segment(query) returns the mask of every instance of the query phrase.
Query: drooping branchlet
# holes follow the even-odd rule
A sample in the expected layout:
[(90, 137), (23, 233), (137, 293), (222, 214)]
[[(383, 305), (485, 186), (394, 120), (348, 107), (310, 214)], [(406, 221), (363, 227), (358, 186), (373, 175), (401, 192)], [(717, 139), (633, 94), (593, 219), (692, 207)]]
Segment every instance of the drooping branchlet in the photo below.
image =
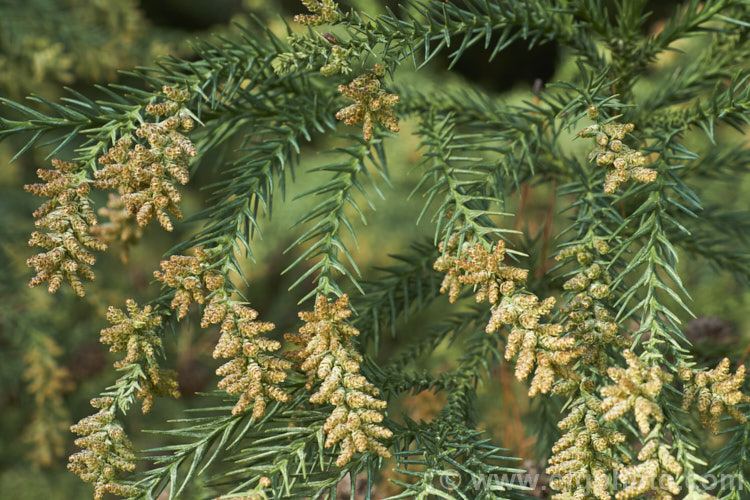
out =
[(325, 444), (326, 449), (341, 443), (341, 451), (335, 463), (341, 467), (347, 464), (357, 452), (372, 451), (383, 457), (389, 457), (390, 453), (382, 441), (393, 436), (390, 430), (378, 424), (383, 421), (382, 411), (386, 409), (387, 403), (379, 398), (379, 390), (369, 382), (359, 371), (362, 358), (352, 343), (352, 337), (359, 335), (359, 331), (344, 321), (351, 315), (347, 294), (332, 303), (323, 295), (317, 295), (314, 311), (299, 313), (299, 317), (305, 322), (297, 334), (286, 334), (284, 338), (303, 348), (288, 354), (307, 375), (307, 389), (311, 391), (317, 381), (323, 381), (310, 398), (310, 402), (318, 404), (332, 404), (335, 408), (325, 422), (323, 429), (327, 436)]

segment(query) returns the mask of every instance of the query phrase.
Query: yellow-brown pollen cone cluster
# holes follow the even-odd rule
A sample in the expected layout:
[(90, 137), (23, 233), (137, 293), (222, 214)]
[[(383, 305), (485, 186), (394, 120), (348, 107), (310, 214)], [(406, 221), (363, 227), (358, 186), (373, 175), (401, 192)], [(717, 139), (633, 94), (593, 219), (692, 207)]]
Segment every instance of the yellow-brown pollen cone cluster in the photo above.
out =
[(609, 246), (604, 240), (595, 240), (590, 244), (581, 244), (567, 247), (555, 257), (558, 262), (574, 257), (582, 270), (564, 283), (563, 288), (577, 293), (559, 309), (565, 316), (564, 328), (566, 333), (580, 340), (585, 351), (581, 359), (583, 363), (596, 367), (602, 375), (609, 366), (608, 347), (623, 348), (628, 344), (625, 337), (618, 334), (618, 326), (614, 319), (614, 315), (607, 305), (611, 295), (610, 288), (611, 279), (606, 269), (607, 263), (597, 256), (608, 254)]
[(559, 379), (554, 392), (564, 391), (581, 378), (570, 369), (569, 364), (584, 353), (584, 348), (576, 345), (576, 338), (562, 336), (563, 325), (542, 323), (539, 319), (551, 313), (556, 300), (551, 297), (540, 302), (537, 296), (523, 289), (529, 272), (503, 263), (506, 252), (504, 242), (500, 239), (490, 251), (478, 243), (473, 245), (465, 243), (459, 251), (457, 238), (453, 234), (441, 249), (443, 253), (436, 261), (433, 268), (446, 274), (440, 292), (448, 292), (450, 301), (454, 302), (458, 298), (462, 285), (473, 285), (477, 302), (489, 301), (491, 305), (491, 316), (486, 328), (487, 333), (493, 334), (503, 325), (510, 325), (510, 331), (506, 342), (505, 358), (509, 360), (517, 356), (515, 375), (518, 380), (525, 380), (534, 371), (529, 393), (532, 397), (539, 393), (548, 393)]
[(281, 348), (280, 342), (266, 338), (261, 334), (271, 331), (276, 327), (273, 323), (257, 321), (258, 313), (245, 305), (229, 300), (225, 303), (227, 308), (212, 318), (212, 323), (220, 323), (221, 336), (213, 352), (213, 358), (233, 358), (216, 370), (216, 374), (224, 377), (217, 386), (231, 394), (241, 394), (232, 411), (233, 415), (243, 412), (252, 405), (252, 417), (257, 418), (263, 416), (269, 401), (287, 402), (290, 398), (280, 384), (286, 380), (287, 370), (291, 368), (291, 363), (287, 360), (269, 354)]
[(612, 194), (625, 182), (630, 179), (643, 183), (653, 182), (657, 176), (657, 171), (646, 167), (646, 160), (642, 153), (627, 146), (623, 141), (628, 133), (634, 130), (634, 125), (630, 123), (625, 124), (608, 123), (600, 125), (596, 124), (588, 127), (579, 132), (579, 137), (594, 137), (597, 146), (589, 155), (589, 161), (594, 162), (599, 166), (608, 168), (604, 186), (605, 193)]
[(223, 377), (217, 386), (231, 394), (240, 394), (239, 398), (232, 410), (232, 414), (239, 414), (252, 407), (252, 416), (257, 419), (264, 415), (269, 401), (287, 402), (290, 395), (280, 386), (286, 379), (291, 363), (287, 360), (271, 354), (281, 348), (280, 342), (269, 339), (262, 334), (272, 331), (275, 327), (273, 323), (257, 321), (258, 313), (242, 302), (232, 299), (227, 281), (221, 273), (212, 269), (212, 252), (199, 247), (195, 249), (196, 256), (173, 255), (168, 261), (161, 261), (161, 271), (155, 271), (154, 275), (158, 281), (176, 290), (170, 307), (178, 310), (178, 319), (184, 318), (193, 301), (204, 306), (200, 327), (205, 328), (220, 323), (220, 336), (213, 353), (213, 357), (231, 359), (216, 370), (216, 374)]
[(135, 132), (135, 137), (128, 135), (121, 138), (97, 161), (104, 166), (95, 173), (95, 186), (102, 189), (117, 189), (129, 215), (135, 216), (138, 225), (145, 226), (155, 217), (165, 230), (172, 231), (173, 226), (169, 213), (179, 219), (183, 217), (179, 206), (181, 196), (174, 184), (174, 180), (185, 185), (189, 180), (189, 158), (196, 156), (197, 152), (194, 145), (183, 133), (192, 130), (195, 121), (182, 108), (189, 98), (189, 92), (165, 86), (162, 90), (168, 101), (146, 105), (146, 112), (156, 118), (157, 122), (144, 122)]
[(97, 223), (89, 198), (89, 184), (80, 174), (80, 170), (76, 164), (52, 159), (53, 170), (38, 169), (37, 174), (45, 183), (26, 185), (25, 189), (32, 194), (50, 198), (33, 215), (36, 219), (35, 224), (37, 228), (44, 228), (46, 232), (34, 231), (28, 243), (32, 246), (42, 247), (47, 250), (27, 259), (27, 265), (34, 268), (36, 274), (29, 283), (32, 288), (48, 281), (48, 293), (55, 293), (64, 281), (68, 282), (76, 294), (81, 297), (85, 295), (81, 279), (94, 280), (94, 274), (91, 268), (95, 262), (95, 257), (88, 249), (104, 251), (107, 244), (99, 238), (88, 233), (90, 228)]
[(614, 496), (618, 500), (624, 500), (638, 497), (649, 492), (653, 493), (653, 498), (664, 500), (673, 500), (680, 493), (681, 489), (675, 478), (681, 474), (683, 469), (679, 463), (671, 454), (669, 446), (656, 439), (650, 439), (643, 447), (637, 457), (641, 463), (621, 468), (618, 472), (618, 476), (626, 486)]
[(663, 412), (656, 400), (665, 382), (670, 382), (673, 377), (665, 372), (658, 366), (645, 367), (639, 358), (631, 351), (626, 349), (623, 353), (629, 368), (610, 367), (607, 371), (608, 376), (613, 380), (615, 384), (601, 388), (600, 393), (604, 397), (601, 407), (604, 412), (604, 420), (613, 421), (619, 418), (632, 409), (639, 429), (643, 435), (647, 435), (651, 429), (650, 417), (658, 422), (662, 422), (664, 418)]
[(383, 457), (390, 457), (390, 453), (381, 440), (392, 437), (392, 431), (378, 424), (383, 421), (382, 411), (386, 409), (387, 403), (379, 398), (379, 390), (370, 383), (359, 373), (362, 357), (355, 348), (350, 337), (359, 335), (359, 331), (344, 321), (351, 315), (347, 294), (332, 303), (323, 295), (317, 295), (314, 312), (299, 312), (299, 318), (306, 322), (299, 330), (299, 334), (285, 334), (286, 339), (303, 348), (288, 354), (307, 375), (307, 389), (311, 390), (317, 381), (322, 381), (316, 392), (310, 397), (310, 402), (318, 404), (330, 404), (335, 407), (322, 428), (326, 434), (325, 448), (341, 443), (341, 450), (335, 464), (341, 467), (347, 464), (357, 452), (371, 451)]
[(355, 125), (363, 122), (363, 139), (368, 142), (373, 138), (374, 124), (378, 122), (393, 133), (399, 132), (398, 121), (392, 108), (399, 102), (399, 96), (383, 91), (381, 79), (385, 74), (385, 68), (379, 64), (375, 64), (372, 73), (362, 74), (347, 85), (341, 85), (337, 88), (343, 95), (356, 102), (336, 112), (336, 118), (343, 121), (347, 125)]
[[(576, 400), (565, 418), (557, 424), (564, 433), (557, 441), (552, 449), (553, 456), (549, 459), (546, 473), (555, 476), (550, 486), (561, 493), (552, 495), (551, 500), (568, 500), (576, 498), (594, 498), (598, 500), (612, 500), (609, 491), (609, 472), (618, 470), (623, 466), (615, 457), (616, 446), (626, 440), (626, 436), (613, 428), (607, 427), (600, 420), (599, 399), (590, 396)], [(591, 489), (587, 497), (587, 489), (590, 485)]]
[(68, 465), (68, 469), (75, 473), (84, 481), (94, 484), (94, 500), (102, 500), (108, 493), (125, 497), (133, 497), (139, 492), (134, 486), (118, 483), (117, 478), (120, 472), (133, 472), (136, 467), (135, 461), (136, 457), (132, 450), (132, 445), (120, 424), (114, 418), (113, 408), (114, 400), (110, 397), (92, 399), (91, 405), (101, 411), (84, 418), (71, 427), (71, 431), (80, 436), (75, 441), (75, 445), (83, 449), (70, 456)]
[(210, 253), (199, 246), (195, 250), (195, 256), (173, 255), (168, 259), (160, 262), (161, 270), (153, 273), (157, 281), (175, 290), (175, 294), (171, 302), (171, 308), (177, 310), (178, 319), (183, 319), (187, 314), (192, 303), (204, 304), (208, 295), (213, 292), (217, 292), (213, 299), (213, 305), (208, 307), (202, 323), (202, 328), (217, 321), (211, 321), (211, 317), (220, 307), (219, 302), (223, 297), (215, 298), (216, 295), (222, 295), (222, 290), (226, 282), (222, 275), (209, 269), (212, 262)]
[(474, 286), (476, 290), (475, 295), (477, 302), (489, 301), (493, 305), (497, 303), (502, 296), (512, 296), (516, 290), (524, 285), (528, 276), (528, 271), (523, 269), (503, 264), (506, 252), (505, 245), (502, 240), (498, 241), (490, 253), (479, 244), (472, 245), (464, 243), (462, 251), (458, 251), (459, 240), (458, 235), (452, 234), (445, 244), (441, 243), (439, 247), (442, 255), (436, 260), (433, 267), (438, 271), (446, 274), (441, 285), (441, 293), (448, 293), (450, 303), (456, 301), (463, 286), (468, 284)]
[(168, 395), (176, 398), (180, 396), (175, 371), (160, 368), (156, 360), (156, 349), (162, 346), (162, 342), (156, 331), (162, 321), (161, 316), (152, 314), (152, 309), (149, 304), (142, 309), (131, 299), (127, 299), (126, 304), (126, 311), (110, 306), (107, 312), (107, 320), (114, 325), (101, 331), (100, 342), (110, 345), (110, 352), (126, 351), (126, 357), (114, 364), (115, 368), (121, 368), (145, 359), (147, 366), (145, 372), (146, 376), (141, 378), (140, 383), (141, 388), (136, 393), (137, 397), (143, 399), (142, 409), (143, 413), (149, 412), (153, 405), (154, 397)]
[(328, 23), (334, 23), (340, 19), (337, 3), (332, 0), (301, 0), (303, 4), (312, 14), (299, 14), (294, 16), (294, 21), (309, 26), (316, 26)]
[(745, 365), (740, 365), (734, 374), (730, 374), (730, 362), (728, 358), (724, 358), (713, 370), (692, 370), (685, 368), (680, 371), (680, 376), (685, 382), (685, 390), (683, 404), (685, 410), (689, 409), (693, 402), (697, 399), (697, 404), (703, 426), (709, 426), (714, 434), (718, 433), (718, 426), (721, 415), (725, 411), (740, 423), (745, 423), (748, 419), (735, 405), (745, 402), (750, 402), (750, 397), (741, 391), (745, 378)]

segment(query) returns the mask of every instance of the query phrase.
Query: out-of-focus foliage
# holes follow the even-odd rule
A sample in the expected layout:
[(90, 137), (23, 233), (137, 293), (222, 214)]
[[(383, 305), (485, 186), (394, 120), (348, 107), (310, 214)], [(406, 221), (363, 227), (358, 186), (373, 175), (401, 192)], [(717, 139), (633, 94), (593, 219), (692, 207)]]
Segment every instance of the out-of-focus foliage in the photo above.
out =
[(19, 98), (32, 92), (43, 93), (78, 82), (97, 82), (115, 79), (117, 70), (151, 61), (155, 55), (175, 51), (180, 40), (178, 34), (160, 30), (150, 30), (148, 21), (141, 11), (136, 0), (109, 2), (94, 0), (65, 0), (61, 1), (31, 0), (24, 2), (5, 0), (0, 3), (0, 83), (4, 95)]

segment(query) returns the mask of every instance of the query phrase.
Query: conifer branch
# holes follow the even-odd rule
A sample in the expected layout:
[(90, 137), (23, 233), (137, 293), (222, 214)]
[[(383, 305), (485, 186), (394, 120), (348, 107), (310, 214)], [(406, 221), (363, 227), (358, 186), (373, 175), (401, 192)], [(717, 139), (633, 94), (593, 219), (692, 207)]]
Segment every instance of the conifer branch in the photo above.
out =
[[(93, 485), (96, 500), (110, 493), (144, 500), (185, 495), (197, 478), (222, 498), (333, 498), (342, 479), (365, 475), (369, 492), (387, 457), (395, 454), (398, 492), (392, 498), (520, 499), (522, 487), (501, 477), (519, 473), (510, 456), (478, 431), (478, 388), (501, 363), (500, 342), (518, 380), (530, 379), (529, 396), (559, 394), (540, 403), (539, 439), (556, 500), (655, 497), (666, 499), (697, 493), (704, 473), (738, 474), (739, 484), (720, 488), (720, 497), (739, 500), (747, 483), (748, 400), (744, 366), (732, 370), (728, 357), (709, 369), (697, 368), (680, 318), (692, 315), (687, 285), (679, 274), (678, 257), (696, 257), (745, 281), (750, 277), (746, 216), (709, 202), (713, 184), (747, 174), (749, 154), (744, 144), (727, 144), (725, 130), (745, 131), (750, 120), (747, 3), (743, 0), (685, 0), (661, 26), (646, 13), (644, 0), (614, 2), (614, 11), (601, 1), (413, 0), (375, 17), (342, 12), (334, 0), (302, 0), (308, 12), (294, 18), (308, 29), (282, 38), (261, 22), (241, 28), (230, 36), (197, 44), (191, 61), (170, 56), (127, 74), (129, 85), (98, 86), (91, 92), (70, 90), (60, 102), (34, 97), (25, 105), (1, 98), (0, 140), (20, 141), (17, 156), (42, 147), (51, 157), (73, 148), (76, 163), (55, 162), (28, 191), (52, 198), (34, 215), (46, 233), (33, 233), (31, 243), (46, 249), (28, 261), (53, 293), (65, 279), (82, 296), (81, 278), (93, 278), (94, 250), (118, 239), (131, 244), (152, 218), (170, 231), (181, 214), (175, 182), (214, 176), (207, 207), (191, 218), (202, 226), (174, 246), (156, 274), (162, 294), (142, 307), (129, 300), (124, 311), (111, 307), (100, 339), (125, 357), (115, 365), (122, 376), (91, 403), (98, 411), (73, 426), (80, 450), (70, 458), (70, 468)], [(250, 308), (238, 284), (261, 222), (284, 197), (294, 166), (305, 161), (300, 146), (336, 129), (338, 120), (362, 127), (305, 179), (311, 182), (301, 199), (317, 201), (299, 217), (292, 269), (302, 269), (293, 286), (314, 279), (315, 310), (300, 312), (301, 328), (284, 337), (300, 348), (280, 355), (282, 343), (264, 335), (274, 327)], [(418, 245), (367, 281), (361, 279), (353, 248), (372, 192), (383, 195), (373, 180), (372, 166), (387, 180), (385, 135), (405, 116), (417, 118), (422, 170), (413, 192), (426, 198), (421, 215), (435, 221), (434, 245)], [(146, 451), (153, 468), (134, 475), (136, 454), (120, 422), (140, 398), (145, 413), (158, 395), (178, 395), (174, 374), (162, 367), (164, 332), (188, 314), (197, 302), (203, 328), (220, 325), (214, 356), (225, 360), (217, 370), (227, 403), (178, 421), (160, 436), (180, 442)], [(567, 62), (556, 74), (566, 80), (534, 89), (533, 102), (510, 104), (468, 82), (443, 86), (407, 83), (406, 59), (418, 69), (445, 56), (450, 71), (477, 46), (489, 60), (519, 40), (529, 47), (554, 42)], [(532, 185), (554, 183), (571, 215), (556, 254), (563, 291), (560, 305), (529, 290), (548, 290), (552, 276), (529, 282), (530, 271), (509, 263), (508, 230), (499, 225), (508, 195)], [(433, 421), (399, 423), (385, 414), (390, 401), (429, 389), (444, 394), (447, 402)], [(725, 411), (739, 423), (716, 455), (692, 427), (692, 403), (704, 424), (717, 433)], [(440, 292), (464, 308), (449, 314), (437, 308), (427, 328), (405, 329), (405, 321), (431, 304)], [(437, 372), (420, 370), (413, 365), (447, 343), (460, 353), (453, 368)], [(112, 221), (97, 224), (89, 186), (119, 190), (103, 211)], [(569, 137), (586, 115), (594, 122), (577, 136), (594, 144), (586, 163)], [(400, 350), (385, 360), (382, 334), (388, 330)], [(712, 145), (698, 154), (691, 132), (702, 130)], [(687, 56), (663, 57), (688, 38), (694, 41)], [(624, 484), (611, 488), (606, 477), (616, 471)], [(350, 309), (347, 289), (363, 293)]]
[(358, 343), (365, 351), (371, 341), (376, 352), (380, 350), (381, 334), (390, 331), (391, 337), (397, 336), (397, 321), (407, 321), (411, 313), (423, 310), (438, 296), (439, 286), (438, 275), (432, 268), (432, 264), (437, 256), (433, 245), (418, 243), (414, 243), (409, 254), (391, 256), (398, 264), (382, 268), (375, 268), (378, 273), (373, 280), (361, 282), (365, 294), (360, 298), (354, 323), (362, 332)]
[[(284, 272), (287, 272), (302, 261), (319, 258), (317, 262), (305, 271), (295, 282), (292, 288), (313, 274), (316, 288), (302, 298), (301, 302), (316, 294), (341, 296), (343, 292), (337, 282), (336, 275), (340, 274), (348, 278), (358, 290), (363, 291), (358, 281), (359, 270), (350, 251), (344, 241), (344, 227), (354, 242), (358, 246), (354, 225), (346, 212), (350, 208), (357, 214), (361, 223), (366, 224), (365, 216), (354, 197), (356, 193), (362, 194), (370, 207), (374, 207), (360, 178), (369, 178), (374, 185), (374, 180), (366, 165), (367, 160), (373, 164), (388, 183), (388, 176), (384, 153), (381, 143), (374, 141), (370, 145), (366, 140), (348, 136), (353, 145), (330, 152), (344, 156), (341, 161), (316, 168), (315, 171), (331, 172), (334, 174), (331, 180), (297, 197), (301, 198), (309, 196), (324, 197), (316, 205), (295, 223), (295, 225), (306, 224), (308, 228), (286, 251), (306, 243), (311, 243)], [(375, 185), (376, 192), (382, 195)]]
[[(406, 431), (399, 448), (405, 451), (397, 455), (399, 462), (395, 472), (407, 476), (410, 481), (391, 480), (395, 484), (403, 487), (402, 493), (387, 498), (393, 500), (404, 498), (425, 498), (429, 497), (492, 500), (524, 498), (520, 491), (525, 488), (522, 484), (506, 482), (525, 472), (511, 464), (519, 459), (507, 456), (507, 451), (490, 443), (488, 438), (482, 438), (482, 432), (456, 422), (449, 422), (439, 419), (429, 424), (418, 424), (410, 420), (406, 421)], [(468, 460), (474, 456), (478, 460)]]
[[(432, 218), (435, 223), (435, 243), (442, 237), (445, 241), (455, 232), (461, 242), (475, 238), (492, 241), (501, 234), (509, 231), (497, 227), (490, 217), (506, 215), (496, 209), (502, 207), (502, 186), (498, 186), (494, 165), (480, 156), (483, 148), (480, 138), (474, 135), (463, 135), (454, 131), (453, 116), (432, 114), (424, 119), (419, 135), (424, 138), (421, 145), (426, 148), (422, 165), (429, 167), (413, 192), (418, 192), (422, 186), (432, 183), (425, 195), (427, 200), (419, 218), (429, 211), (434, 214)], [(433, 202), (437, 202), (437, 209), (432, 206)]]
[[(576, 32), (573, 12), (564, 5), (554, 1), (537, 1), (521, 4), (510, 2), (493, 3), (482, 0), (469, 0), (461, 5), (451, 3), (439, 4), (418, 0), (411, 0), (402, 7), (403, 19), (390, 11), (369, 22), (362, 19), (357, 13), (353, 12), (345, 19), (351, 39), (350, 43), (354, 53), (370, 54), (375, 46), (385, 42), (388, 49), (385, 56), (388, 67), (410, 57), (418, 68), (423, 66), (441, 52), (456, 46), (448, 55), (453, 65), (462, 56), (467, 48), (481, 42), (489, 53), (489, 60), (517, 39), (529, 40), (529, 47), (552, 40), (571, 45), (576, 51), (593, 61), (602, 62), (601, 56), (586, 33)], [(498, 39), (493, 42), (495, 33)]]
[[(712, 457), (710, 473), (718, 477), (731, 478), (731, 482), (725, 481), (721, 486), (716, 498), (723, 500), (740, 500), (743, 494), (750, 486), (750, 481), (747, 477), (747, 470), (750, 463), (750, 419), (744, 423), (738, 424), (730, 428), (725, 429), (720, 433), (729, 436), (725, 445), (715, 452)], [(750, 405), (744, 405), (740, 410), (746, 415), (750, 414)]]
[(714, 140), (714, 131), (717, 123), (724, 122), (742, 133), (742, 127), (750, 122), (750, 75), (745, 71), (738, 71), (733, 74), (729, 83), (724, 90), (718, 82), (714, 87), (713, 92), (703, 101), (696, 100), (690, 108), (677, 111), (672, 109), (663, 109), (649, 115), (647, 126), (660, 136), (667, 132), (673, 137), (678, 135), (695, 126), (699, 126), (711, 140)]
[[(741, 24), (724, 23), (712, 36), (711, 43), (704, 48), (699, 55), (670, 75), (668, 79), (653, 93), (649, 93), (639, 105), (640, 109), (659, 109), (667, 105), (676, 104), (686, 101), (698, 95), (706, 94), (714, 90), (717, 81), (724, 79), (731, 79), (734, 72), (741, 68), (744, 61), (750, 53), (750, 47), (747, 43), (748, 33), (748, 27)], [(740, 12), (736, 17), (741, 18), (744, 13)]]
[[(195, 219), (207, 221), (205, 227), (190, 239), (172, 249), (173, 254), (198, 245), (224, 245), (226, 241), (236, 241), (252, 257), (250, 243), (255, 232), (259, 230), (258, 216), (264, 211), (269, 217), (272, 212), (274, 193), (278, 185), (283, 197), (286, 177), (290, 173), (299, 153), (301, 140), (311, 140), (310, 130), (322, 131), (333, 127), (332, 109), (303, 98), (291, 98), (288, 102), (280, 103), (275, 112), (281, 112), (289, 118), (282, 125), (270, 110), (262, 108), (245, 116), (240, 126), (250, 132), (244, 144), (240, 149), (241, 155), (225, 172), (225, 177), (215, 184), (209, 203), (220, 207), (218, 213), (214, 207), (207, 208), (195, 215)], [(302, 115), (301, 111), (311, 109), (315, 112)], [(238, 126), (228, 122), (229, 130)]]

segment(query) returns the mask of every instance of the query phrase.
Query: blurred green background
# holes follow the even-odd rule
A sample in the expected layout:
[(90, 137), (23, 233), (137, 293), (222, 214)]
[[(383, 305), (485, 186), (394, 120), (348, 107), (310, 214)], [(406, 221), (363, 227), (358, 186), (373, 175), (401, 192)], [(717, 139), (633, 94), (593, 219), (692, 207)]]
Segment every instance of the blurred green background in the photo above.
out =
[[(178, 225), (173, 235), (151, 226), (124, 264), (115, 250), (98, 257), (96, 283), (86, 285), (87, 296), (81, 301), (66, 289), (51, 297), (43, 287), (29, 290), (26, 260), (34, 252), (25, 244), (33, 225), (31, 214), (41, 201), (22, 190), (23, 184), (35, 182), (35, 169), (47, 167), (44, 151), (32, 151), (9, 163), (22, 144), (13, 138), (0, 144), (0, 316), (0, 497), (47, 500), (89, 498), (91, 487), (64, 469), (73, 445), (68, 426), (90, 412), (88, 400), (113, 381), (112, 358), (97, 340), (108, 304), (122, 305), (128, 296), (143, 302), (155, 296), (151, 275), (166, 251), (197, 228), (188, 223)], [(166, 0), (161, 2), (126, 0), (0, 0), (0, 96), (17, 100), (34, 93), (52, 99), (62, 96), (64, 85), (93, 96), (93, 85), (121, 81), (117, 71), (151, 64), (156, 56), (168, 54), (191, 58), (190, 42), (218, 35), (233, 37), (232, 23), (250, 24), (255, 16), (282, 36), (293, 15), (304, 10), (297, 0)], [(388, 142), (391, 188), (382, 179), (378, 182), (386, 196), (368, 216), (368, 226), (360, 230), (359, 268), (367, 275), (373, 267), (394, 264), (389, 254), (405, 252), (411, 242), (428, 240), (434, 232), (429, 219), (415, 225), (422, 201), (419, 195), (408, 197), (420, 174), (410, 170), (419, 161), (418, 140), (409, 133), (415, 125), (405, 120), (398, 140)], [(700, 360), (712, 360), (729, 354), (735, 361), (748, 355), (750, 295), (745, 283), (698, 260), (685, 258), (680, 262), (698, 319), (683, 318)], [(280, 274), (296, 256), (282, 253), (298, 233), (289, 226), (314, 200), (275, 204), (273, 219), (262, 224), (263, 239), (254, 244), (256, 262), (247, 261), (248, 295), (264, 318), (276, 322), (279, 333), (295, 328), (297, 301), (310, 289), (310, 284), (287, 292), (295, 277)], [(509, 102), (532, 99), (539, 83), (575, 77), (575, 62), (551, 43), (528, 52), (523, 44), (515, 44), (489, 64), (482, 49), (470, 49), (444, 84), (469, 84), (500, 94)], [(217, 380), (213, 373), (217, 363), (210, 356), (217, 334), (187, 322), (165, 343), (184, 395), (179, 401), (161, 400), (147, 417), (133, 411), (127, 423), (135, 429), (165, 427), (167, 418), (178, 418), (183, 410), (207, 403), (194, 393), (213, 389)], [(506, 212), (520, 214), (505, 224), (523, 232), (514, 243), (531, 256), (523, 264), (540, 272), (553, 266), (548, 258), (556, 244), (554, 235), (567, 225), (566, 217), (556, 215), (572, 201), (554, 197), (550, 185), (524, 185), (522, 191), (509, 197)], [(522, 425), (529, 410), (524, 388), (502, 367), (482, 390), (482, 425), (517, 456), (529, 457), (526, 467), (542, 467), (534, 454), (534, 428)], [(700, 191), (707, 204), (720, 203), (727, 209), (750, 210), (750, 180), (746, 177), (730, 183), (713, 183)], [(315, 181), (307, 171), (332, 159), (322, 151), (336, 146), (337, 138), (319, 138), (304, 148), (296, 177), (287, 194), (287, 202)], [(416, 420), (434, 417), (443, 402), (441, 396), (426, 392), (391, 406), (390, 415), (397, 417), (403, 411)], [(203, 207), (207, 194), (198, 188), (215, 180), (221, 168), (201, 168), (184, 191), (184, 211), (188, 216)], [(461, 346), (443, 345), (422, 368), (441, 371), (454, 364)], [(399, 77), (428, 85), (447, 62), (437, 61), (420, 74), (405, 68)], [(404, 331), (420, 333), (433, 313), (446, 305), (443, 297), (428, 310), (411, 318)], [(397, 2), (354, 0), (340, 3), (374, 15)], [(680, 64), (682, 56), (670, 53), (652, 65), (653, 81)], [(674, 2), (652, 2), (655, 13), (649, 29), (657, 30)], [(158, 438), (145, 434), (131, 434), (138, 449), (158, 445)], [(399, 351), (402, 339), (388, 339), (380, 357)], [(530, 286), (555, 295), (560, 284), (537, 281)], [(707, 145), (700, 134), (685, 138), (693, 152)], [(394, 492), (384, 480), (374, 489), (377, 498)], [(740, 134), (727, 132), (729, 141), (742, 141)], [(648, 80), (637, 92), (649, 93)], [(703, 44), (699, 36), (688, 44)], [(199, 487), (190, 496), (201, 497)], [(340, 492), (348, 498), (347, 485)]]

